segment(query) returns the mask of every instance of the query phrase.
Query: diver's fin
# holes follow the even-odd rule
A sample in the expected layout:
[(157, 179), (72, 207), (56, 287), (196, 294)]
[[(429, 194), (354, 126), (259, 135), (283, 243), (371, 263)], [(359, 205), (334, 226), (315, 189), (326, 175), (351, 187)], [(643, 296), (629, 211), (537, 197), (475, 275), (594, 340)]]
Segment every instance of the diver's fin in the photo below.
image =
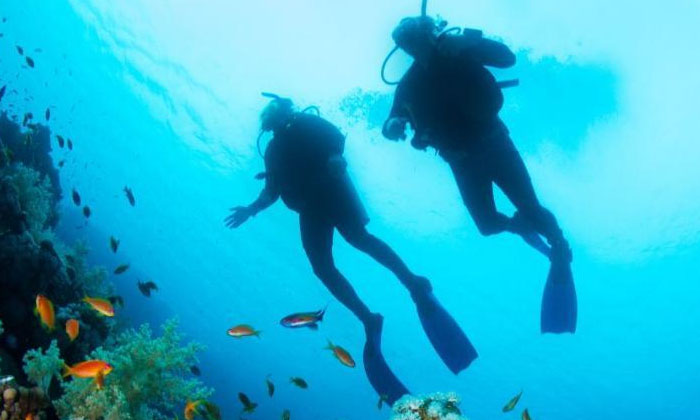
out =
[(454, 319), (442, 306), (437, 300), (431, 291), (426, 290), (412, 294), (421, 323), (433, 347), (447, 367), (455, 374), (467, 368), (478, 356), (477, 352), (463, 331)]
[(568, 261), (563, 261), (554, 259), (551, 264), (543, 295), (541, 309), (541, 333), (574, 333), (576, 330), (577, 318), (577, 297), (570, 264)]
[(410, 393), (406, 388), (394, 374), (387, 364), (381, 351), (381, 334), (383, 319), (378, 315), (372, 315), (378, 317), (375, 319), (376, 324), (366, 329), (367, 337), (363, 353), (364, 368), (369, 381), (372, 386), (379, 395), (387, 396), (385, 400), (391, 405), (403, 396)]

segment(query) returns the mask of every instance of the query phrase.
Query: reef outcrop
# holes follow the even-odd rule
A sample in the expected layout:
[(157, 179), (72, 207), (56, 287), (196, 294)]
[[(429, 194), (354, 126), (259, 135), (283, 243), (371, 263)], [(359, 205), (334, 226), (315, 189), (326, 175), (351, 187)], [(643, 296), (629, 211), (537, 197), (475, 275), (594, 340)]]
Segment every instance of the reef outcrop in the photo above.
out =
[[(29, 388), (21, 387), (15, 387), (3, 384), (0, 388), (0, 395), (2, 395), (2, 401), (0, 413), (0, 420), (24, 420), (27, 418), (41, 419), (40, 413), (51, 404), (46, 394), (38, 387)], [(33, 415), (28, 417), (29, 414)]]

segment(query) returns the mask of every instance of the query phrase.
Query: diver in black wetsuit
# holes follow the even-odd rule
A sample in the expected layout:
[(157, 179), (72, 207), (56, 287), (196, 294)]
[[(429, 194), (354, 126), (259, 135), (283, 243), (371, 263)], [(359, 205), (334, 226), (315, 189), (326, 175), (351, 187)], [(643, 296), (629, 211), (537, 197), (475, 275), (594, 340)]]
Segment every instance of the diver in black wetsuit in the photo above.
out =
[(337, 229), (349, 244), (367, 254), (394, 273), (403, 284), (410, 289), (429, 284), (426, 279), (414, 275), (395, 252), (385, 243), (368, 232), (365, 226), (370, 220), (346, 171), (346, 163), (342, 155), (345, 139), (339, 130), (326, 120), (311, 114), (294, 112), (292, 102), (284, 97), (272, 101), (261, 115), (261, 126), (263, 131), (273, 131), (274, 135), (265, 152), (265, 186), (258, 198), (251, 205), (232, 208), (232, 213), (226, 220), (227, 227), (236, 228), (248, 219), (271, 205), (280, 197), (289, 208), (299, 213), (302, 244), (315, 273), (337, 299), (341, 302), (369, 329), (381, 324), (381, 315), (372, 313), (359, 298), (348, 281), (335, 267), (332, 254), (333, 233)]
[[(413, 147), (423, 150), (430, 146), (436, 149), (450, 166), (463, 200), (479, 231), (484, 235), (492, 235), (506, 231), (520, 235), (529, 244), (550, 258), (557, 273), (550, 272), (550, 278), (570, 277), (571, 250), (553, 214), (542, 206), (537, 198), (527, 170), (509, 135), (508, 130), (498, 115), (503, 103), (503, 97), (499, 85), (485, 66), (507, 68), (515, 64), (515, 56), (504, 44), (483, 38), (479, 30), (466, 30), (460, 34), (440, 33), (434, 20), (426, 15), (403, 19), (391, 35), (398, 46), (413, 57), (415, 61), (398, 85), (390, 115), (383, 127), (383, 135), (390, 140), (405, 139), (406, 124), (410, 124), (415, 132), (412, 142)], [(572, 332), (575, 328), (575, 316), (570, 312), (554, 327), (543, 302), (543, 332)], [(515, 206), (518, 211), (510, 218), (496, 209), (493, 193), (493, 184), (497, 185)]]
[[(379, 394), (392, 403), (408, 391), (393, 374), (386, 364), (381, 353), (382, 316), (372, 312), (360, 299), (351, 285), (335, 266), (332, 254), (333, 237), (335, 229), (354, 247), (367, 254), (394, 273), (411, 293), (426, 331), (439, 354), (465, 335), (433, 297), (430, 281), (412, 273), (396, 253), (385, 243), (367, 231), (368, 216), (346, 171), (346, 162), (342, 156), (345, 138), (335, 126), (318, 116), (295, 111), (291, 100), (275, 96), (261, 114), (261, 131), (272, 131), (274, 135), (265, 152), (265, 187), (253, 204), (233, 208), (225, 221), (228, 227), (236, 228), (248, 219), (271, 205), (280, 197), (289, 208), (299, 213), (302, 243), (314, 272), (334, 296), (362, 322), (365, 328), (367, 340), (364, 350), (364, 364), (369, 380)], [(465, 357), (476, 357), (476, 353), (470, 346), (455, 364), (459, 369), (466, 367)]]

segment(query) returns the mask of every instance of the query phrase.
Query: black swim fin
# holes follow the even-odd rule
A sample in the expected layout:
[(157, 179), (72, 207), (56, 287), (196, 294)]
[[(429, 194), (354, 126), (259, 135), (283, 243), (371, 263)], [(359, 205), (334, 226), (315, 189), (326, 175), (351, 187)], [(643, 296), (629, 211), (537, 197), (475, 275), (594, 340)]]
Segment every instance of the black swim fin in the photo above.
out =
[(364, 367), (370, 383), (377, 393), (384, 398), (387, 403), (392, 405), (403, 396), (410, 393), (406, 388), (394, 374), (387, 364), (381, 352), (381, 334), (383, 319), (378, 315), (376, 324), (371, 327), (371, 330), (366, 331), (367, 335), (367, 339), (364, 348), (363, 355)]
[(411, 294), (416, 306), (421, 323), (433, 347), (444, 363), (455, 375), (470, 365), (478, 356), (477, 352), (463, 331), (451, 315), (441, 305), (430, 290), (419, 291)]
[(570, 261), (553, 259), (550, 268), (543, 295), (541, 309), (541, 333), (575, 333), (577, 322), (577, 298)]

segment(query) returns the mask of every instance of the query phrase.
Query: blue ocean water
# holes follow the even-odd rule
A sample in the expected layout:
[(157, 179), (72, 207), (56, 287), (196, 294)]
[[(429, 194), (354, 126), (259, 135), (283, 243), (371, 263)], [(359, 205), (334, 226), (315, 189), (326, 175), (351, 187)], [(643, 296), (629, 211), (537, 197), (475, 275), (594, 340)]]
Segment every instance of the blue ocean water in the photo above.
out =
[[(579, 325), (575, 335), (540, 335), (538, 308), (549, 263), (513, 236), (481, 237), (466, 213), (447, 166), (437, 156), (383, 140), (379, 129), (391, 90), (379, 80), (379, 66), (392, 45), (389, 33), (400, 18), (418, 13), (417, 2), (263, 1), (81, 1), (1, 0), (0, 77), (18, 91), (5, 98), (40, 116), (51, 105), (51, 129), (71, 137), (76, 145), (61, 176), (64, 189), (76, 187), (94, 211), (85, 229), (79, 211), (65, 202), (60, 230), (68, 236), (90, 240), (94, 262), (114, 266), (128, 260), (133, 270), (114, 281), (127, 303), (123, 315), (129, 322), (158, 324), (176, 315), (188, 337), (208, 346), (201, 356), (202, 379), (217, 390), (214, 398), (229, 419), (239, 417), (238, 391), (244, 391), (261, 406), (250, 418), (273, 419), (286, 407), (299, 419), (387, 419), (390, 412), (376, 410), (377, 397), (361, 369), (341, 366), (325, 348), (327, 338), (349, 350), (360, 363), (364, 337), (362, 328), (313, 275), (300, 244), (297, 217), (280, 203), (233, 232), (222, 224), (230, 207), (252, 201), (262, 186), (253, 176), (264, 168), (255, 148), (262, 90), (293, 97), (301, 106), (320, 105), (323, 115), (347, 132), (346, 159), (372, 219), (368, 229), (391, 244), (415, 271), (431, 278), (437, 295), (463, 327), (480, 353), (478, 361), (456, 377), (437, 358), (422, 330), (409, 295), (389, 273), (336, 237), (335, 261), (371, 308), (385, 315), (383, 350), (392, 369), (413, 392), (456, 391), (463, 397), (462, 409), (470, 419), (497, 419), (506, 400), (523, 388), (523, 401), (535, 419), (700, 419), (700, 333), (699, 276), (700, 228), (700, 148), (697, 143), (700, 76), (694, 70), (700, 62), (695, 46), (700, 6), (687, 0), (667, 5), (632, 2), (478, 1), (434, 0), (428, 8), (456, 25), (478, 27), (509, 45), (519, 55), (517, 67), (496, 73), (501, 78), (520, 78), (521, 86), (507, 91), (503, 116), (528, 166), (541, 200), (556, 213), (572, 244), (579, 302)], [(327, 317), (318, 331), (282, 329), (277, 321), (290, 312), (323, 308), (329, 302)], [(247, 322), (262, 330), (262, 339), (234, 340), (225, 334), (227, 327)], [(134, 285), (148, 277), (157, 281), (161, 291), (148, 301)], [(21, 44), (37, 63), (34, 69), (25, 68), (14, 47)], [(111, 234), (123, 241), (118, 260), (104, 245)], [(400, 77), (409, 60), (400, 56), (390, 64), (389, 73)], [(311, 386), (305, 391), (288, 385), (289, 376), (303, 376)], [(138, 206), (124, 206), (123, 185), (133, 188)], [(268, 374), (279, 386), (273, 400), (266, 395), (264, 380)], [(349, 111), (340, 105), (358, 97), (361, 108)], [(498, 205), (508, 213), (514, 208), (499, 195)]]

